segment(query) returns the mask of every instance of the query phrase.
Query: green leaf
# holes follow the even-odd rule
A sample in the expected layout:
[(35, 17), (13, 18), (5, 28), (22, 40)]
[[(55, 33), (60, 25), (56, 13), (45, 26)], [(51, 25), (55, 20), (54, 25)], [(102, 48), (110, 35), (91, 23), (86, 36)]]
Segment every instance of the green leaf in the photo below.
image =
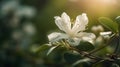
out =
[(94, 45), (89, 42), (85, 41), (81, 41), (79, 45), (75, 47), (78, 49), (84, 51), (90, 51), (94, 49), (95, 48)]
[[(115, 50), (113, 49), (117, 50), (115, 52), (116, 54), (120, 54), (120, 46), (118, 45), (120, 45), (119, 41), (120, 43), (119, 39), (120, 39), (118, 35), (115, 35), (109, 39), (109, 43), (107, 44), (112, 45), (110, 47), (112, 48), (112, 52)], [(118, 48), (115, 48), (116, 46)]]
[(110, 19), (106, 17), (100, 17), (98, 20), (99, 22), (107, 28), (115, 33), (118, 32), (118, 27), (117, 23), (114, 22)]
[(53, 50), (59, 46), (58, 44), (58, 46), (54, 46), (49, 49), (47, 53), (48, 56)]
[(113, 63), (111, 67), (120, 67), (118, 64), (114, 63)]
[(120, 58), (119, 58), (115, 60), (115, 63), (119, 65), (120, 67)]
[(85, 59), (81, 59), (72, 64), (73, 66), (73, 67), (81, 63), (87, 62), (91, 60), (88, 58), (83, 58)]
[(66, 52), (64, 55), (64, 59), (69, 63), (73, 63), (80, 59), (82, 57), (78, 54), (77, 54), (70, 52)]
[(31, 52), (36, 53), (44, 51), (49, 49), (51, 47), (49, 45), (45, 44), (44, 44), (40, 46), (32, 46), (31, 48)]

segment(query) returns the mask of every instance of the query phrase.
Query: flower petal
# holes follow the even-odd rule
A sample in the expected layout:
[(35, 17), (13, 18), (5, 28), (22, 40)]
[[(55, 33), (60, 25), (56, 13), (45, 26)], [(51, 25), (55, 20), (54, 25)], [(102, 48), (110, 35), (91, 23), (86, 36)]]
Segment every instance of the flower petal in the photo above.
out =
[(62, 23), (63, 23), (63, 19), (62, 21), (61, 17), (57, 16), (53, 17), (55, 18), (55, 22), (58, 27), (60, 30), (65, 31), (64, 27)]
[(82, 15), (78, 15), (76, 18), (75, 24), (73, 26), (72, 31), (75, 31), (73, 32), (78, 33), (80, 31), (84, 31), (86, 26), (88, 23), (88, 18), (84, 12)]
[(110, 31), (106, 32), (100, 32), (100, 35), (103, 36), (112, 34), (112, 32)]
[(100, 32), (100, 35), (105, 39), (109, 39), (111, 34), (113, 33), (110, 31), (106, 31), (108, 32)]
[(77, 37), (83, 39), (81, 40), (87, 41), (93, 43), (94, 39), (96, 38), (95, 34), (92, 33), (88, 33), (82, 32), (78, 34)]
[(50, 34), (49, 33), (48, 38), (50, 42), (54, 42), (58, 41), (62, 39), (67, 39), (69, 37), (65, 34), (56, 32), (54, 32)]
[(71, 29), (71, 25), (70, 18), (64, 11), (61, 16), (61, 17), (66, 25), (66, 27), (70, 30)]
[(55, 22), (56, 24), (59, 28), (61, 30), (67, 33), (69, 33), (71, 29), (71, 25), (70, 18), (64, 11), (61, 16), (62, 17), (57, 16), (53, 17), (55, 18)]

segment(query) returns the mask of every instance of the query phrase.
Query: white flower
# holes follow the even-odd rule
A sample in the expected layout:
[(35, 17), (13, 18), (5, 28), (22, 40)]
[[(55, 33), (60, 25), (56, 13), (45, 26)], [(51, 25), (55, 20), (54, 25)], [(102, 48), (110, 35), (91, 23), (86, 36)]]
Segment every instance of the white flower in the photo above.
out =
[(111, 31), (106, 31), (108, 32), (100, 32), (100, 36), (101, 36), (105, 39), (109, 39), (112, 33)]
[(81, 15), (79, 15), (77, 16), (75, 21), (73, 25), (71, 21), (70, 22), (70, 18), (64, 11), (61, 16), (62, 17), (58, 16), (53, 17), (55, 18), (55, 22), (59, 29), (65, 32), (66, 33), (62, 33), (54, 32), (48, 35), (48, 38), (50, 42), (53, 42), (58, 41), (62, 39), (66, 39), (70, 44), (74, 46), (78, 45), (81, 40), (83, 40), (87, 41), (92, 42), (92, 41), (95, 37), (96, 36), (92, 33), (89, 33), (83, 32), (85, 29), (88, 23), (88, 19), (85, 13), (84, 13)]

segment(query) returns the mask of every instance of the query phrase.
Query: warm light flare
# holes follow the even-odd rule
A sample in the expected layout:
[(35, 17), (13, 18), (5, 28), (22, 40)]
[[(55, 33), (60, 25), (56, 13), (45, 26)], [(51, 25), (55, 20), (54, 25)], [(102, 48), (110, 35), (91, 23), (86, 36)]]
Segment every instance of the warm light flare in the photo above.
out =
[(119, 6), (118, 0), (70, 0), (71, 3), (77, 6), (73, 6), (83, 11), (85, 11), (89, 13), (93, 14), (97, 15), (95, 14), (100, 15), (104, 15), (102, 14), (106, 15), (112, 13), (118, 9), (118, 4)]

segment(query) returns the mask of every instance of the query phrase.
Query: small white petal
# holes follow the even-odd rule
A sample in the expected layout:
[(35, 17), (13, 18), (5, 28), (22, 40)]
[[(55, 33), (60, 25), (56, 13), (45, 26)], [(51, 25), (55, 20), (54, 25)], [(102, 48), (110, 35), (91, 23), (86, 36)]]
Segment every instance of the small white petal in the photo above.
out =
[(63, 21), (66, 25), (69, 30), (71, 29), (71, 25), (70, 18), (64, 11), (61, 16), (61, 17), (63, 20)]
[(71, 25), (70, 18), (64, 11), (61, 16), (62, 17), (57, 16), (53, 17), (55, 18), (55, 22), (56, 24), (59, 28), (61, 30), (67, 33), (69, 33), (71, 30)]
[(61, 17), (57, 16), (53, 17), (55, 18), (55, 22), (59, 29), (63, 31), (65, 31), (65, 29), (62, 23), (63, 23), (63, 19), (62, 21)]
[(103, 36), (112, 34), (112, 32), (110, 31), (106, 32), (100, 32), (100, 35)]
[(92, 33), (88, 33), (82, 32), (78, 34), (77, 37), (83, 39), (81, 40), (87, 41), (93, 43), (93, 40), (97, 37)]
[(75, 36), (79, 38), (84, 37), (88, 37), (94, 39), (96, 38), (95, 34), (91, 33), (81, 32), (79, 33)]
[(100, 34), (103, 38), (108, 40), (110, 37), (110, 35), (113, 33), (110, 31), (106, 32), (100, 32)]
[(54, 32), (54, 33), (49, 34), (48, 37), (48, 38), (50, 42), (54, 42), (58, 41), (62, 39), (67, 39), (68, 37), (66, 34)]
[(80, 31), (84, 31), (86, 26), (88, 23), (88, 18), (84, 12), (82, 15), (78, 15), (76, 18), (75, 24), (73, 26), (72, 30), (76, 33), (78, 33)]
[(84, 41), (87, 41), (93, 44), (94, 42), (95, 41), (91, 38), (87, 37), (82, 37), (83, 42)]

